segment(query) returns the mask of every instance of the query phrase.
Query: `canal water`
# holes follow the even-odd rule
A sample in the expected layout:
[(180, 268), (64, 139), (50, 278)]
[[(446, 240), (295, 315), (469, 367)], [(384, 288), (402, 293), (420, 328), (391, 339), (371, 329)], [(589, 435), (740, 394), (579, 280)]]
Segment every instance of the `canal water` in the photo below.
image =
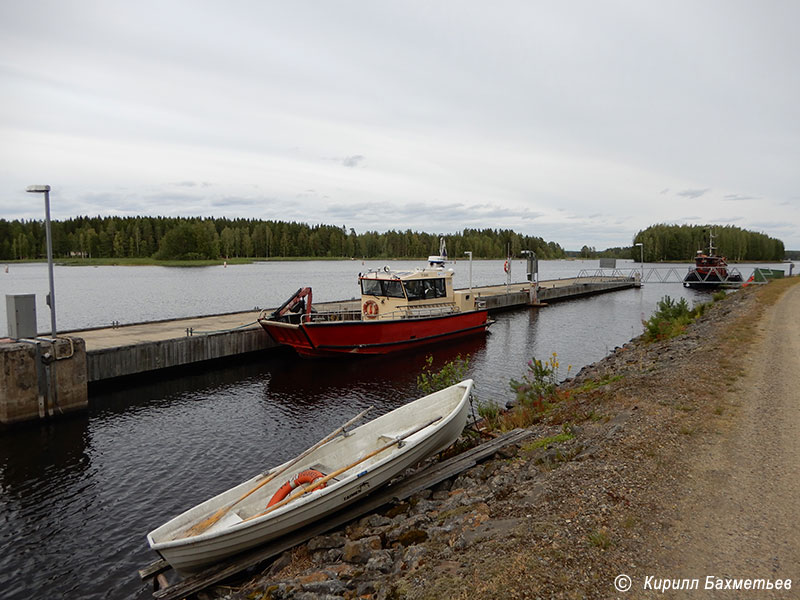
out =
[[(468, 357), (479, 401), (504, 403), (511, 398), (509, 379), (522, 377), (530, 357), (546, 358), (556, 351), (564, 378), (570, 364), (574, 373), (640, 333), (645, 320), (663, 295), (703, 302), (709, 297), (676, 284), (649, 284), (644, 287), (556, 304), (542, 309), (518, 309), (497, 314), (489, 335), (402, 356), (306, 361), (285, 350), (171, 377), (148, 377), (145, 381), (117, 383), (91, 394), (89, 412), (59, 421), (0, 432), (0, 596), (12, 600), (35, 597), (94, 598), (148, 598), (150, 588), (138, 580), (136, 570), (155, 559), (144, 540), (147, 532), (187, 508), (299, 453), (362, 409), (374, 405), (373, 418), (418, 396), (416, 377), (432, 354), (435, 368), (459, 355)], [(277, 305), (302, 285), (313, 285), (315, 300), (335, 300), (357, 296), (357, 273), (384, 263), (353, 261), (312, 261), (185, 269), (153, 267), (55, 267), (58, 330), (236, 311)], [(0, 294), (36, 293), (40, 332), (49, 331), (49, 312), (43, 300), (48, 288), (46, 264), (15, 264), (0, 276)], [(598, 261), (542, 261), (540, 279), (575, 276), (581, 269), (597, 269)], [(474, 286), (504, 283), (503, 261), (476, 261), (471, 265)], [(456, 287), (469, 287), (470, 262), (455, 263)], [(525, 279), (524, 262), (512, 262), (513, 280)], [(393, 268), (415, 267), (417, 263), (394, 263)], [(634, 269), (639, 264), (625, 263), (619, 268)]]

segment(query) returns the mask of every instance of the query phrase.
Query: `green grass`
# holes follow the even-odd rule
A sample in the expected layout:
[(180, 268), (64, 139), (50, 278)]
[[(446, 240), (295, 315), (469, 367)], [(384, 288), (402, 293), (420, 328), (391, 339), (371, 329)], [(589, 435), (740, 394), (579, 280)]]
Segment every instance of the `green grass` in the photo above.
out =
[[(313, 261), (348, 261), (352, 259), (345, 257), (240, 257), (203, 260), (159, 260), (149, 257), (127, 258), (100, 258), (54, 257), (54, 264), (68, 266), (156, 266), (179, 267), (202, 267), (223, 265), (226, 261), (228, 265), (251, 264), (255, 262), (290, 262)], [(37, 263), (47, 262), (46, 258), (40, 259), (10, 260), (0, 261), (4, 264)], [(372, 260), (394, 260), (392, 259), (367, 259)]]
[(611, 538), (609, 534), (605, 528), (601, 528), (592, 532), (592, 533), (587, 536), (590, 544), (601, 549), (605, 549), (609, 548), (612, 544)]
[[(246, 258), (242, 258), (207, 260), (158, 260), (151, 258), (143, 257), (141, 258), (68, 258), (54, 259), (54, 263), (63, 266), (152, 266), (175, 267), (197, 267), (222, 266), (226, 261), (228, 265), (250, 264), (254, 259)], [(29, 261), (32, 262), (44, 262), (42, 261)]]
[(537, 449), (546, 447), (552, 444), (564, 442), (574, 439), (575, 435), (565, 432), (557, 435), (539, 439), (522, 446), (522, 449), (526, 451), (531, 451)]
[(575, 393), (584, 393), (593, 391), (601, 387), (617, 381), (623, 380), (624, 376), (620, 374), (616, 375), (604, 375), (600, 380), (590, 380), (575, 389)]

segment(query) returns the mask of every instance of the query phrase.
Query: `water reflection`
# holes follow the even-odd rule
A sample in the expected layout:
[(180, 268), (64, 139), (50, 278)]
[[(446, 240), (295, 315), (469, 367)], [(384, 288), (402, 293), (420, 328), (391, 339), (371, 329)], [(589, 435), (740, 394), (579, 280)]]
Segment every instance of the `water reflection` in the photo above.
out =
[[(0, 439), (0, 517), (3, 525), (0, 529), (0, 587), (7, 598), (30, 598), (31, 591), (47, 584), (40, 577), (50, 581), (63, 577), (73, 580), (70, 586), (74, 586), (77, 580), (69, 575), (71, 568), (64, 565), (62, 558), (64, 550), (60, 544), (52, 544), (47, 541), (72, 535), (71, 526), (85, 522), (90, 511), (94, 495), (90, 460), (91, 444), (88, 425), (89, 417), (83, 414), (55, 423), (2, 432)], [(59, 486), (58, 493), (53, 493), (54, 482)], [(42, 565), (49, 565), (43, 574)]]
[(20, 429), (4, 430), (0, 436), (0, 484), (3, 490), (3, 500), (17, 496), (22, 499), (29, 495), (29, 487), (41, 481), (54, 472), (64, 472), (77, 477), (87, 468), (87, 456), (89, 440), (88, 431), (88, 417), (85, 413), (72, 416), (57, 423), (28, 425)]

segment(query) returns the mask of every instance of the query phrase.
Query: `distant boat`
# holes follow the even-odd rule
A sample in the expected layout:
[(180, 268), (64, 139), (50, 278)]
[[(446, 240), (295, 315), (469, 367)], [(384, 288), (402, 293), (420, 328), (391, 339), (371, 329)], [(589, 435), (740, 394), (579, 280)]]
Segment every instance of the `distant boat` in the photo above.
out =
[(742, 277), (737, 269), (729, 269), (726, 258), (715, 254), (716, 249), (713, 242), (714, 238), (713, 230), (709, 230), (709, 246), (708, 253), (698, 250), (695, 260), (695, 265), (683, 279), (683, 286), (696, 289), (713, 289), (728, 283), (742, 283)]
[[(149, 533), (148, 544), (180, 573), (188, 574), (303, 527), (355, 502), (428, 456), (446, 448), (459, 438), (468, 417), (472, 380), (465, 381), (416, 400), (398, 408), (320, 446), (295, 463), (283, 474), (258, 487), (269, 475), (285, 466), (278, 466), (192, 508)], [(298, 476), (308, 480), (316, 480), (318, 474), (327, 484), (303, 494), (290, 493), (289, 500), (279, 500)], [(209, 520), (214, 522), (200, 533), (186, 536), (189, 531)]]
[(318, 312), (312, 308), (312, 291), (310, 287), (300, 289), (278, 309), (269, 314), (264, 310), (257, 320), (277, 343), (291, 346), (303, 357), (386, 354), (465, 336), (485, 333), (491, 323), (486, 307), (478, 303), (470, 290), (453, 290), (453, 271), (440, 268), (427, 268), (410, 271), (395, 271), (385, 268), (358, 275), (361, 288), (361, 300), (359, 310)]
[(430, 267), (443, 267), (447, 260), (447, 256), (446, 243), (443, 237), (440, 238), (440, 242), (439, 255), (432, 255), (428, 257), (428, 260)]

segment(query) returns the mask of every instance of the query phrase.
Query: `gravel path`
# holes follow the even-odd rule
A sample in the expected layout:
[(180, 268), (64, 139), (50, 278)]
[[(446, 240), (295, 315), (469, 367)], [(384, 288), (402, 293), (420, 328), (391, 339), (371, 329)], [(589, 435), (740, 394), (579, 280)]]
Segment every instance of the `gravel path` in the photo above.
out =
[(678, 598), (690, 593), (707, 598), (730, 598), (746, 592), (705, 590), (706, 578), (741, 579), (792, 580), (792, 590), (749, 592), (756, 598), (800, 598), (800, 405), (800, 286), (794, 286), (766, 313), (748, 354), (746, 374), (729, 399), (739, 407), (732, 420), (719, 436), (712, 437), (691, 461), (691, 466), (686, 476), (685, 495), (678, 508), (679, 520), (672, 524), (666, 545), (668, 549), (653, 573), (656, 577), (700, 579), (700, 592), (674, 592)]

